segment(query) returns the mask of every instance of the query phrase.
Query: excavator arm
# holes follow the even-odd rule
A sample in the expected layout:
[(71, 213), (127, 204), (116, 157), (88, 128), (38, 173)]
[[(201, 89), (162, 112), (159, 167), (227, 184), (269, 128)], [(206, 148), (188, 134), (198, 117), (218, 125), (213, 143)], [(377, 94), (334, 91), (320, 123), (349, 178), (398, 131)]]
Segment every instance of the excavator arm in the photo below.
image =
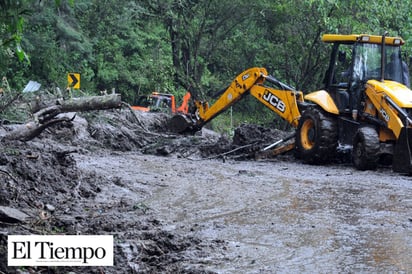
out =
[[(170, 129), (178, 133), (189, 132), (194, 132), (200, 130), (205, 124), (209, 122), (218, 115), (240, 100), (249, 93), (267, 107), (291, 124), (292, 126), (297, 127), (299, 116), (300, 118), (299, 103), (303, 101), (303, 94), (284, 84), (268, 74), (265, 68), (254, 67), (243, 72), (234, 79), (230, 85), (214, 103), (213, 105), (209, 106), (209, 103), (201, 101), (195, 101), (195, 111), (194, 115), (187, 115), (179, 114), (174, 116), (169, 122)], [(276, 88), (270, 86), (264, 85), (264, 82), (274, 85)]]
[(237, 102), (249, 91), (252, 86), (262, 84), (264, 80), (264, 75), (268, 75), (266, 69), (262, 68), (250, 68), (239, 75), (234, 79), (230, 85), (216, 101), (210, 107), (208, 102), (199, 101), (195, 101), (196, 111), (197, 124), (200, 128), (205, 124)]
[(296, 91), (292, 88), (282, 83), (273, 77), (269, 75), (264, 77), (266, 81), (278, 87), (278, 89), (264, 85), (256, 85), (252, 86), (250, 90), (250, 94), (271, 110), (279, 115), (283, 119), (296, 128), (297, 127), (300, 116), (299, 104), (304, 102), (303, 93), (299, 91)]

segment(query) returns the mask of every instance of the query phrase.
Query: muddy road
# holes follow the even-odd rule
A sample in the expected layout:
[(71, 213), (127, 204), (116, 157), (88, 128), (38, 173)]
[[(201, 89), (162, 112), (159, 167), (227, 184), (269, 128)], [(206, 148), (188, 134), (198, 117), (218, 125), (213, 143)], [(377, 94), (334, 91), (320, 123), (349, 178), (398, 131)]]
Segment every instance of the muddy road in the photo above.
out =
[[(140, 203), (159, 219), (164, 230), (202, 240), (203, 244), (197, 248), (204, 253), (186, 253), (185, 268), (224, 273), (412, 273), (412, 178), (393, 173), (389, 168), (380, 168), (376, 171), (357, 171), (347, 164), (335, 164), (327, 166), (312, 166), (285, 159), (253, 161), (190, 160), (172, 155), (168, 157), (155, 156), (132, 152), (98, 154), (76, 154), (75, 159), (80, 169), (91, 170), (108, 178), (119, 177), (129, 185), (128, 189), (145, 189), (146, 194), (141, 197)], [(102, 195), (112, 195), (112, 199), (133, 199), (134, 192), (111, 188), (102, 191)]]
[[(172, 136), (164, 130), (165, 115), (136, 113), (137, 117), (126, 110), (91, 112), (83, 117), (77, 116), (73, 121), (50, 128), (38, 138), (28, 142), (6, 141), (1, 142), (0, 160), (0, 273), (106, 273), (382, 273), (412, 273), (412, 178), (394, 173), (387, 167), (380, 167), (375, 171), (357, 171), (344, 161), (345, 157), (327, 166), (314, 166), (302, 164), (291, 155), (282, 155), (272, 159), (253, 160), (249, 155), (255, 151), (255, 144), (265, 140), (270, 144), (290, 133), (254, 125), (246, 125), (236, 129), (232, 140), (204, 129), (194, 136)], [(114, 235), (114, 267), (7, 267), (7, 236), (20, 234)], [(236, 147), (236, 154), (225, 154)], [(224, 153), (226, 158), (212, 159)], [(0, 136), (6, 131), (0, 128)]]

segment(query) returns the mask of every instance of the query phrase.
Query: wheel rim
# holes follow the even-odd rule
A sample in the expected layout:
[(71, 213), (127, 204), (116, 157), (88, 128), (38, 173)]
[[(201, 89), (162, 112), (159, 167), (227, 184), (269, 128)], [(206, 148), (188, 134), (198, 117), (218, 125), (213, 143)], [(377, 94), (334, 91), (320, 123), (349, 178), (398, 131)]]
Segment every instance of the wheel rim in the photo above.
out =
[(305, 120), (301, 128), (300, 136), (301, 138), (302, 146), (305, 150), (309, 150), (313, 148), (315, 143), (315, 136), (314, 121), (312, 120)]

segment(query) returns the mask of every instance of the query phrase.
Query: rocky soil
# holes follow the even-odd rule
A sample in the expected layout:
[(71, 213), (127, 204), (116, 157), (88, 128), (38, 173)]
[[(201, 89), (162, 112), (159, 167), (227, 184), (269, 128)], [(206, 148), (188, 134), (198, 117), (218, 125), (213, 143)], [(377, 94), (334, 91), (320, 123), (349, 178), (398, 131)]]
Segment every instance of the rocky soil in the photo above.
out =
[[(84, 113), (72, 122), (55, 125), (30, 142), (2, 141), (0, 159), (0, 273), (253, 273), (348, 273), (359, 272), (368, 273), (385, 272), (408, 273), (412, 271), (412, 183), (410, 177), (393, 173), (390, 168), (382, 166), (376, 171), (359, 172), (353, 169), (349, 163), (341, 159), (327, 166), (308, 166), (293, 158), (292, 153), (271, 158), (255, 159), (260, 148), (288, 135), (287, 132), (250, 125), (243, 125), (237, 129), (233, 138), (224, 137), (206, 129), (192, 136), (172, 135), (164, 130), (166, 115), (159, 113), (132, 113), (125, 109), (111, 111)], [(88, 268), (50, 267), (24, 267), (16, 268), (7, 266), (7, 234), (104, 234), (115, 235), (115, 265), (111, 267)]]

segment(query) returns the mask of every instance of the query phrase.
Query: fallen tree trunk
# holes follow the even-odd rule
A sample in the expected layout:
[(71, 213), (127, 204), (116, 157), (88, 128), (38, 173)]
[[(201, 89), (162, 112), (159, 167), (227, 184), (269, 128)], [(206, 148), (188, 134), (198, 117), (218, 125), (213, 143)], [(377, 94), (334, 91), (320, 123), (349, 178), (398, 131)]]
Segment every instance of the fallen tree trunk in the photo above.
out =
[(118, 94), (110, 94), (110, 95), (86, 97), (67, 99), (69, 100), (58, 100), (52, 103), (43, 104), (41, 109), (37, 110), (33, 115), (34, 120), (22, 125), (15, 125), (9, 128), (11, 131), (6, 134), (2, 139), (11, 140), (15, 140), (28, 141), (38, 136), (46, 128), (57, 123), (72, 121), (75, 117), (71, 118), (65, 117), (58, 117), (56, 116), (62, 113), (75, 112), (120, 108), (122, 105), (121, 96)]
[(107, 109), (116, 108), (120, 107), (121, 103), (121, 96), (118, 94), (109, 94), (111, 95), (94, 96), (75, 98), (64, 100), (65, 99), (50, 100), (44, 101), (39, 98), (35, 101), (33, 101), (30, 107), (32, 113), (37, 113), (43, 109), (56, 106), (60, 106), (62, 112), (70, 112), (83, 111), (100, 110)]
[(57, 105), (61, 105), (61, 112), (72, 112), (83, 111), (100, 110), (116, 108), (120, 108), (122, 103), (120, 94), (109, 94), (111, 95), (95, 96), (86, 97), (78, 98), (74, 98), (66, 100), (61, 100), (63, 99), (57, 101)]
[(19, 125), (15, 126), (13, 130), (3, 137), (6, 140), (13, 140), (28, 141), (36, 137), (41, 134), (41, 132), (50, 126), (61, 122), (68, 121), (66, 122), (73, 120), (66, 117), (62, 118), (56, 119), (52, 119), (48, 121), (41, 124), (34, 122), (29, 122), (23, 125)]

